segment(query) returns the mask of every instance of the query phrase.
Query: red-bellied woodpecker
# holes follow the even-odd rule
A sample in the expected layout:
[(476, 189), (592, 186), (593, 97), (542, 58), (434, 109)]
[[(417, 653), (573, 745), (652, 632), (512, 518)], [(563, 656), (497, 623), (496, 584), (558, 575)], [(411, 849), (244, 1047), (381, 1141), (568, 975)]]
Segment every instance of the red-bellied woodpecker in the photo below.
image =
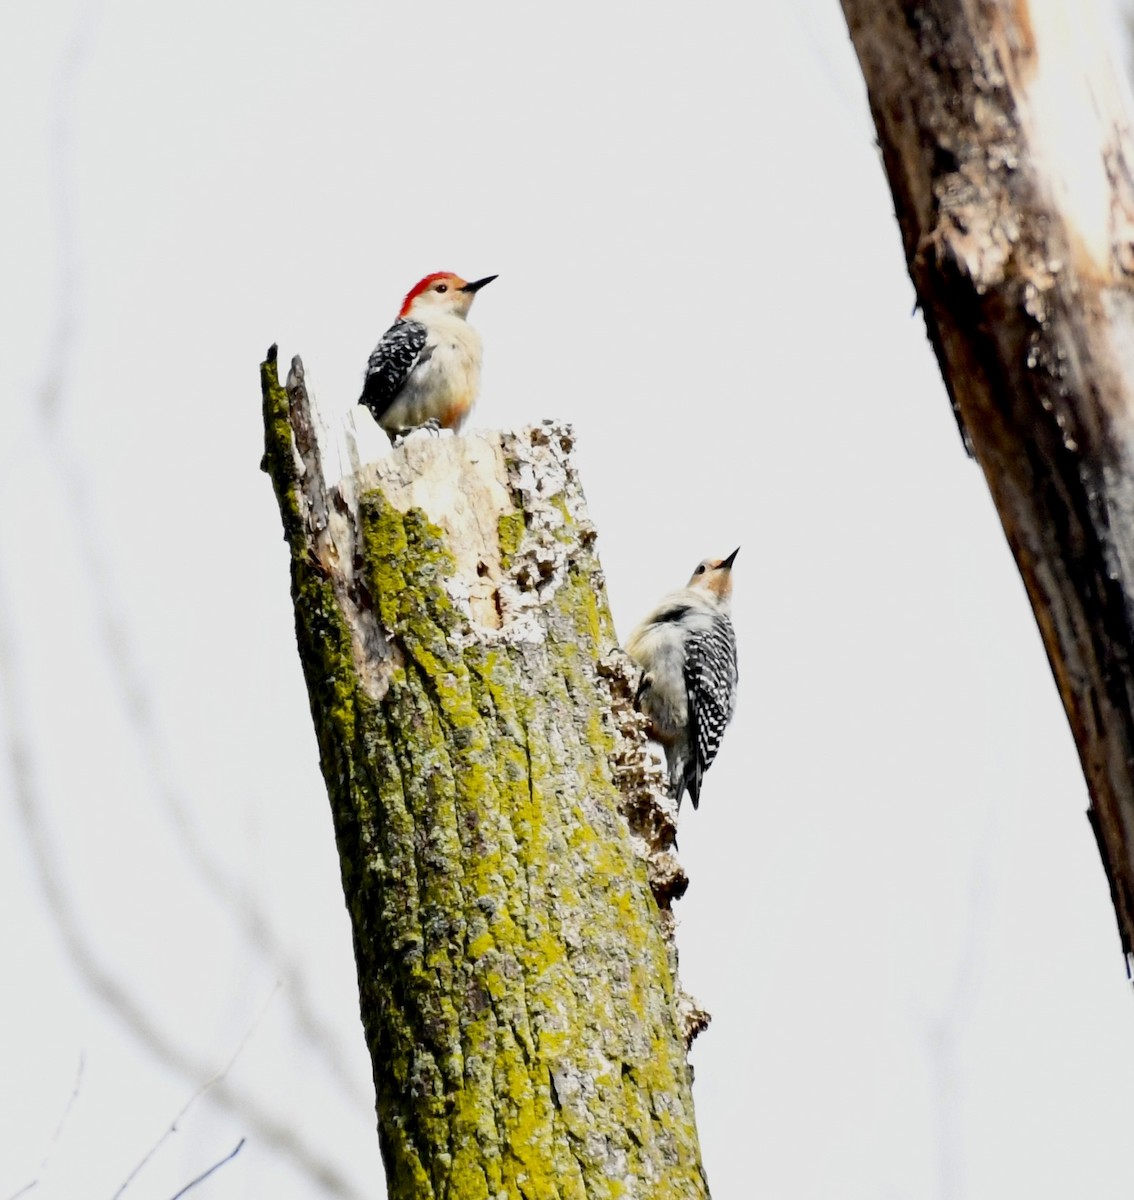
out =
[(497, 277), (493, 275), (470, 283), (451, 273), (438, 272), (421, 279), (406, 296), (396, 321), (384, 334), (370, 356), (365, 383), (359, 400), (391, 438), (417, 426), (458, 429), (475, 401), (479, 387), (482, 352), (481, 336), (465, 321), (476, 292)]
[(679, 806), (686, 789), (697, 809), (703, 776), (715, 758), (722, 736), (734, 712), (738, 675), (735, 636), (729, 613), (732, 565), (739, 548), (723, 560), (710, 559), (700, 562), (685, 588), (667, 594), (630, 636), (625, 649), (643, 671), (637, 698), (638, 708), (648, 718), (650, 735), (663, 746), (667, 760), (670, 794)]

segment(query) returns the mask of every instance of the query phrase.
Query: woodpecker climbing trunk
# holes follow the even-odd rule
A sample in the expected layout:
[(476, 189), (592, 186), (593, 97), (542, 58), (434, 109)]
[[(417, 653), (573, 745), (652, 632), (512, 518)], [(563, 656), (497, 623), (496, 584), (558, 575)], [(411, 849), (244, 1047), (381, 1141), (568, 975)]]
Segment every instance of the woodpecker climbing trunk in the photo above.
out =
[(336, 484), (324, 478), (321, 438), (297, 358), (285, 388), (279, 384), (273, 348), (262, 368), (267, 470), (275, 487), (289, 550), (298, 644), (334, 822), (358, 969), (362, 1018), (373, 1063), (380, 1140), (393, 1199), (705, 1197), (684, 1041), (704, 1018), (677, 989), (669, 901), (684, 882), (670, 850), (672, 823), (656, 801), (661, 775), (644, 751), (640, 722), (630, 703), (634, 676), (618, 654), (567, 428), (548, 424), (515, 433), (416, 438)]
[(961, 429), (985, 475), (1030, 598), (1078, 748), (1090, 795), (1089, 814), (1108, 877), (1124, 951), (1134, 951), (1134, 242), (1134, 185), (1125, 101), (1110, 63), (1100, 15), (1089, 0), (1071, 6), (1056, 0), (843, 0), (843, 9), (863, 71), (911, 276)]

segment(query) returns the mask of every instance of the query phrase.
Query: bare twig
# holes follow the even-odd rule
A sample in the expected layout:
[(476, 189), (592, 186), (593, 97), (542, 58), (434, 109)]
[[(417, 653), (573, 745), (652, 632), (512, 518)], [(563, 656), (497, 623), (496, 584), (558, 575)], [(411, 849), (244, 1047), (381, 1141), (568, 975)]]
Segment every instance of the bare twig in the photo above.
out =
[(178, 1130), (179, 1123), (195, 1102), (226, 1077), (251, 1038), (262, 1022), (272, 1001), (281, 986), (277, 983), (265, 1001), (259, 1013), (244, 1035), (226, 1064), (194, 1092), (175, 1116), (169, 1125), (130, 1173), (114, 1195), (113, 1200), (119, 1200), (130, 1184), (153, 1157), (168, 1138)]
[(89, 502), (87, 483), (79, 461), (72, 452), (56, 419), (68, 390), (71, 361), (81, 325), (82, 264), (72, 199), (73, 147), (77, 87), (90, 46), (96, 36), (103, 0), (87, 0), (76, 20), (56, 84), (51, 132), (51, 181), (59, 266), (55, 327), (49, 340), (35, 407), (45, 436), (45, 450), (56, 468), (85, 559), (85, 571), (108, 653), (112, 678), (137, 737), (144, 766), (179, 835), (189, 861), (232, 915), (247, 942), (269, 962), (285, 986), (285, 997), (299, 1034), (319, 1053), (332, 1077), (354, 1105), (372, 1104), (372, 1096), (364, 1092), (337, 1038), (318, 1014), (303, 971), (276, 934), (270, 919), (240, 884), (226, 872), (204, 842), (190, 814), (191, 804), (183, 789), (177, 785), (129, 627), (111, 581), (110, 556)]
[[(0, 585), (0, 700), (6, 714), (3, 751), (9, 760), (16, 809), (48, 907), (73, 965), (89, 988), (124, 1023), (139, 1043), (161, 1063), (195, 1083), (211, 1073), (173, 1041), (92, 950), (56, 865), (51, 848), (52, 839), (44, 816), (46, 808), (36, 777), (31, 736), (25, 725), (27, 699), (9, 630), (13, 628), (3, 589)], [(266, 1112), (253, 1097), (222, 1080), (211, 1088), (211, 1099), (247, 1122), (264, 1142), (289, 1159), (330, 1194), (342, 1197), (361, 1196), (339, 1171), (302, 1138), (301, 1132)]]
[(77, 223), (74, 210), (73, 145), (77, 87), (87, 55), (98, 28), (104, 0), (88, 0), (79, 10), (56, 83), (53, 105), (50, 142), (51, 193), (59, 264), (54, 333), (48, 340), (39, 393), (39, 413), (48, 426), (54, 425), (65, 394), (79, 326), (82, 295), (81, 260), (78, 248)]
[[(285, 979), (288, 1001), (301, 1034), (321, 1051), (335, 1078), (356, 1098), (360, 1090), (331, 1034), (320, 1025), (299, 967), (288, 960), (264, 913), (258, 912), (206, 854), (187, 814), (190, 806), (176, 785), (161, 743), (137, 656), (126, 636), (128, 624), (108, 582), (108, 553), (85, 503), (84, 476), (67, 446), (59, 415), (71, 390), (72, 365), (82, 317), (82, 264), (73, 199), (73, 169), (77, 92), (90, 47), (97, 35), (103, 0), (83, 0), (55, 82), (50, 140), (52, 201), (58, 266), (58, 293), (46, 356), (25, 417), (30, 434), (38, 426), (44, 435), (45, 449), (59, 473), (87, 559), (86, 565), (124, 709), (133, 720), (146, 765), (175, 822), (207, 882), (236, 913), (245, 936)], [(38, 757), (25, 709), (26, 692), (15, 652), (22, 639), (9, 621), (10, 609), (0, 615), (0, 697), (9, 718), (0, 736), (0, 751), (11, 763), (15, 806), (51, 916), (74, 965), (86, 984), (155, 1059), (196, 1083), (206, 1072), (133, 998), (127, 986), (93, 953), (58, 864), (36, 768)], [(239, 1114), (263, 1141), (294, 1162), (334, 1195), (355, 1196), (349, 1183), (291, 1128), (265, 1112), (252, 1097), (215, 1078), (205, 1085), (213, 1101)], [(16, 1194), (23, 1195), (35, 1185), (35, 1180)]]
[(186, 857), (209, 888), (232, 915), (247, 942), (267, 960), (284, 985), (284, 997), (301, 1036), (318, 1052), (329, 1072), (352, 1103), (365, 1107), (373, 1103), (373, 1095), (364, 1093), (332, 1030), (322, 1021), (311, 998), (305, 973), (277, 936), (270, 917), (249, 894), (246, 888), (225, 870), (204, 841), (191, 814), (192, 804), (184, 789), (176, 781), (143, 667), (113, 583), (105, 537), (95, 518), (81, 464), (59, 436), (48, 448), (55, 461), (84, 559), (85, 575), (93, 594), (93, 607), (108, 655), (112, 679), (139, 745), (142, 764), (177, 833)]
[(82, 265), (72, 201), (73, 130), (76, 88), (104, 0), (88, 0), (76, 22), (56, 86), (51, 143), (52, 191), (59, 264), (59, 279), (55, 326), (41, 375), (37, 409), (46, 437), (46, 450), (57, 468), (85, 558), (86, 573), (109, 656), (113, 679), (138, 738), (144, 764), (180, 836), (190, 862), (233, 914), (247, 941), (269, 960), (286, 985), (285, 995), (300, 1033), (322, 1056), (330, 1072), (352, 1102), (367, 1105), (373, 1099), (361, 1091), (357, 1079), (331, 1030), (322, 1022), (310, 998), (304, 973), (286, 952), (269, 919), (209, 851), (190, 816), (188, 799), (175, 783), (154, 714), (154, 708), (122, 610), (111, 584), (110, 557), (88, 500), (86, 482), (56, 420), (68, 389), (70, 366), (81, 323)]
[(78, 1067), (74, 1085), (55, 1130), (48, 1142), (45, 1152), (36, 1171), (35, 1177), (7, 1199), (16, 1200), (37, 1186), (51, 1156), (53, 1150), (60, 1138), (62, 1131), (79, 1094), (84, 1067), (84, 1055), (80, 1053)]
[(53, 1151), (61, 1136), (64, 1127), (79, 1095), (85, 1066), (85, 1055), (80, 1052), (74, 1085), (70, 1096), (67, 1101), (63, 1112), (48, 1145), (39, 1167), (39, 1173), (43, 1172), (47, 1165)]
[(178, 1200), (237, 1155), (245, 1143), (245, 1138), (242, 1137), (233, 1150), (176, 1193), (170, 1200)]

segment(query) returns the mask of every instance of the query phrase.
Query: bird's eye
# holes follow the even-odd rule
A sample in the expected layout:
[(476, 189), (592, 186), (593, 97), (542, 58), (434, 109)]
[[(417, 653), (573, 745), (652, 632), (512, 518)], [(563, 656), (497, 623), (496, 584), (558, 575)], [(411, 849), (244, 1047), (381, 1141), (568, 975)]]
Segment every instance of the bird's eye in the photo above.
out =
[(448, 289), (447, 285), (442, 283), (436, 286), (435, 291), (439, 293), (445, 293)]
[(704, 573), (706, 569), (705, 564), (699, 564), (695, 570), (694, 575), (700, 575)]

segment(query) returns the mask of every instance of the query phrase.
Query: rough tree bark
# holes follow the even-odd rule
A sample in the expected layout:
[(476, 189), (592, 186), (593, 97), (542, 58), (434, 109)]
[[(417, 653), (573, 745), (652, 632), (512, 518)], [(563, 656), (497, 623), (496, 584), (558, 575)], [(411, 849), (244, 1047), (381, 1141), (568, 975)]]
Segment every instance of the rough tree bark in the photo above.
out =
[(1091, 821), (1109, 881), (1127, 965), (1134, 947), (1134, 555), (1134, 187), (1125, 98), (1108, 57), (1099, 14), (1089, 0), (841, 0), (863, 71), (911, 276), (962, 432), (984, 472), (1033, 607), (1089, 785)]
[(273, 348), (261, 369), (266, 437), (265, 468), (272, 478), (290, 550), (297, 637), (335, 827), (359, 976), (362, 1018), (373, 1062), (380, 1139), (392, 1198), (446, 1197), (450, 1200), (707, 1196), (693, 1115), (685, 1044), (705, 1018), (677, 989), (669, 903), (686, 882), (672, 854), (673, 814), (656, 796), (660, 781), (631, 704), (633, 677), (616, 644), (567, 428), (548, 423), (516, 433), (417, 438), (337, 483), (324, 478), (321, 438), (298, 358), (281, 388)]

